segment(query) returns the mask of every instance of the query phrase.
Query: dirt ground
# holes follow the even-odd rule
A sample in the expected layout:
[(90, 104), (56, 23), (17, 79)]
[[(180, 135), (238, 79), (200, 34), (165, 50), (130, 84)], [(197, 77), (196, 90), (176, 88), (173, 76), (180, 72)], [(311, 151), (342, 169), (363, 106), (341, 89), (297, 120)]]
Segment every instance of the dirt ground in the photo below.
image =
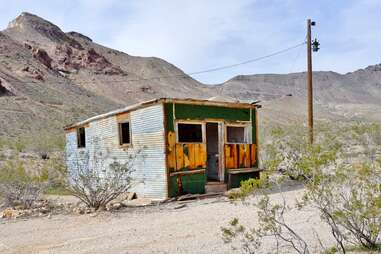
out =
[[(0, 253), (8, 254), (15, 253), (109, 253), (122, 253), (126, 254), (139, 253), (240, 253), (240, 250), (233, 250), (231, 245), (224, 243), (221, 237), (221, 226), (226, 226), (232, 218), (237, 217), (246, 225), (255, 226), (257, 219), (255, 207), (238, 202), (232, 203), (224, 197), (219, 197), (189, 202), (181, 209), (178, 202), (141, 208), (125, 209), (114, 213), (105, 212), (95, 215), (55, 215), (50, 218), (46, 217), (21, 220), (0, 220)], [(313, 246), (319, 245), (314, 233), (318, 232), (322, 242), (328, 246), (333, 244), (328, 228), (321, 222), (316, 211), (307, 209), (302, 211), (294, 209), (286, 215), (293, 228), (302, 235)], [(283, 194), (287, 201), (292, 203), (303, 194), (303, 189), (296, 188)], [(264, 243), (261, 253), (275, 253), (275, 242), (271, 239), (267, 239)], [(282, 201), (280, 193), (270, 195), (273, 200), (278, 202)]]

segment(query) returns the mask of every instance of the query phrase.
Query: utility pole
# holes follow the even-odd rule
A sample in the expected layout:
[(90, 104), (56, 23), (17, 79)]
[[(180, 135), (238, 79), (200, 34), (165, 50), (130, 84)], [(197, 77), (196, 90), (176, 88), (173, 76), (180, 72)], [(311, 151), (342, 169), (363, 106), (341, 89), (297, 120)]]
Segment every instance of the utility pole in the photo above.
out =
[(312, 145), (313, 142), (313, 94), (312, 73), (312, 56), (311, 41), (312, 43), (311, 34), (311, 19), (308, 19), (307, 22), (307, 95), (308, 115), (308, 122), (309, 140)]
[(320, 49), (319, 48), (320, 43), (315, 39), (312, 43), (311, 34), (311, 26), (315, 26), (316, 23), (310, 19), (308, 19), (307, 22), (307, 94), (308, 116), (308, 122), (309, 140), (311, 144), (313, 143), (314, 139), (314, 133), (313, 106), (313, 92), (312, 61), (312, 48), (314, 52), (316, 52)]

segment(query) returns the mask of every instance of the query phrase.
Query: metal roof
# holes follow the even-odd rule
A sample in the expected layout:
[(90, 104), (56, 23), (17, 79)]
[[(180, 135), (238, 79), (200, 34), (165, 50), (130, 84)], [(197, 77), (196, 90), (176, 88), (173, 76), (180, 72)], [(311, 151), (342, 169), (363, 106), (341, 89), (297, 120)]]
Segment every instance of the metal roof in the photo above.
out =
[(197, 99), (187, 98), (183, 99), (175, 98), (164, 98), (154, 99), (134, 104), (125, 107), (92, 117), (82, 121), (74, 123), (64, 127), (65, 130), (87, 124), (96, 120), (102, 119), (111, 116), (119, 114), (133, 111), (143, 107), (149, 106), (154, 104), (168, 102), (179, 103), (194, 104), (198, 104), (216, 106), (239, 107), (245, 108), (249, 108), (258, 107), (259, 101), (248, 102), (230, 101), (224, 100), (226, 101), (218, 101), (215, 99), (221, 99), (217, 97), (213, 97), (209, 99)]

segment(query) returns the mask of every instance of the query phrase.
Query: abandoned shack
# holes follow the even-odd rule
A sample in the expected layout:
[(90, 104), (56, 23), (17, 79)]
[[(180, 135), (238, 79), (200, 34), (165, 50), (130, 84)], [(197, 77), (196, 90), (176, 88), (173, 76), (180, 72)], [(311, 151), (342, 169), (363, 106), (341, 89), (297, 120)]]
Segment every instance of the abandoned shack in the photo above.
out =
[[(240, 181), (250, 178), (259, 176), (257, 154), (258, 124), (257, 109), (260, 105), (247, 103), (220, 102), (211, 100), (181, 99), (162, 98), (148, 101), (104, 114), (93, 117), (65, 128), (66, 136), (66, 156), (69, 173), (77, 170), (77, 160), (86, 154), (101, 151), (108, 155), (105, 162), (111, 164), (112, 160), (123, 162), (129, 158), (127, 154), (132, 152), (136, 153), (133, 176), (134, 182), (133, 190), (138, 196), (161, 200), (166, 198), (189, 193), (193, 194), (239, 187)], [(87, 163), (92, 163), (90, 158)], [(92, 142), (96, 139), (97, 143)]]

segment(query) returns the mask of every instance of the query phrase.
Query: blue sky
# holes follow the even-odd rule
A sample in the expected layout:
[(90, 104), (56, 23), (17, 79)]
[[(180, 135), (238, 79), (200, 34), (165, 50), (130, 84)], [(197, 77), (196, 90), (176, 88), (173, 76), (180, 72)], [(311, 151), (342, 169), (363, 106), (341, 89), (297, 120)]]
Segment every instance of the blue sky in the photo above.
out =
[[(317, 0), (313, 1), (301, 0), (187, 0), (182, 1), (176, 0), (138, 0), (134, 1), (120, 0), (79, 0), (75, 1), (35, 0), (0, 0), (0, 28), (5, 29), (8, 23), (23, 11), (34, 13), (58, 25), (65, 31), (77, 31), (90, 37), (96, 42), (125, 52), (132, 55), (161, 57), (188, 73), (235, 63), (268, 54), (304, 41), (305, 35), (306, 19), (311, 18), (317, 22), (317, 26), (313, 28), (313, 36), (320, 40), (322, 49), (314, 55), (314, 70), (329, 70), (344, 73), (381, 62), (380, 44), (381, 40), (380, 18), (381, 14), (381, 0)], [(232, 69), (193, 76), (199, 80), (206, 83), (219, 83), (239, 74), (274, 73), (286, 73), (306, 70), (305, 48), (301, 47), (281, 55)]]

